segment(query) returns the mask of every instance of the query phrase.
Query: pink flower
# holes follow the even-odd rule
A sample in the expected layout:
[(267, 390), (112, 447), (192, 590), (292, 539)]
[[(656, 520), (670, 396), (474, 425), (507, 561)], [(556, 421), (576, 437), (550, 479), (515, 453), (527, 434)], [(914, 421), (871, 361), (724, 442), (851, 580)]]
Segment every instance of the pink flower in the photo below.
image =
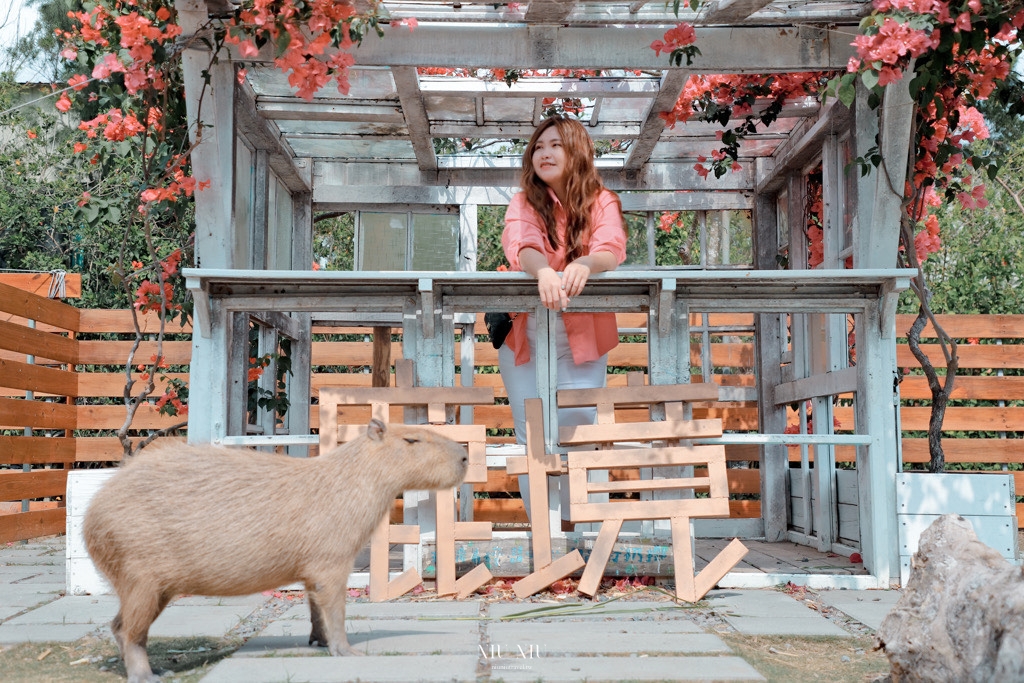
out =
[(60, 111), (66, 113), (71, 109), (72, 103), (70, 99), (66, 93), (62, 93), (60, 97), (55, 104), (55, 107)]

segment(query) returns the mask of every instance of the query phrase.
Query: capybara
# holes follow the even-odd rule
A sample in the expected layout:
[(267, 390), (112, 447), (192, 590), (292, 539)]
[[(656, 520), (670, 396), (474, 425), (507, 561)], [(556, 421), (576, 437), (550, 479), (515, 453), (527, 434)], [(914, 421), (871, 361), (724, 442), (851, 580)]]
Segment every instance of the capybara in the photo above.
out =
[(412, 489), (439, 489), (455, 486), (465, 478), (468, 454), (464, 447), (423, 427), (389, 426), (374, 418), (365, 434), (319, 457), (307, 459), (211, 446), (158, 445), (134, 457), (97, 492), (85, 515), (83, 532), (88, 551), (97, 568), (109, 579), (120, 600), (120, 610), (110, 625), (125, 663), (130, 683), (160, 680), (150, 669), (146, 648), (149, 627), (170, 601), (182, 594), (222, 596), (250, 594), (302, 581), (309, 597), (312, 625), (310, 643), (326, 644), (332, 655), (359, 654), (348, 643), (345, 628), (345, 607), (348, 579), (356, 556), (400, 493)]

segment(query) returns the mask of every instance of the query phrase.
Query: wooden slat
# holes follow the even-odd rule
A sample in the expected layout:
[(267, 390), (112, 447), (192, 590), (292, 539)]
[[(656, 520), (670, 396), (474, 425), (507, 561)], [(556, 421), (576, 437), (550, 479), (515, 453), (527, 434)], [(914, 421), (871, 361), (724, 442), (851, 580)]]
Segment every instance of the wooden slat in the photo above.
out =
[[(943, 431), (1014, 431), (1024, 429), (1024, 407), (948, 407), (943, 422)], [(903, 406), (900, 411), (902, 427), (904, 431), (927, 430), (931, 411), (930, 407), (913, 407)], [(835, 409), (835, 415), (844, 429), (849, 429), (854, 424), (852, 408), (843, 407)]]
[(0, 500), (9, 501), (59, 496), (65, 495), (67, 475), (68, 470), (43, 469), (21, 472), (14, 470), (0, 471)]
[(0, 320), (0, 348), (20, 354), (34, 355), (39, 358), (73, 364), (78, 362), (78, 341), (62, 335), (29, 328)]
[[(990, 463), (995, 464), (1024, 462), (1024, 439), (978, 439), (944, 438), (942, 442), (946, 463)], [(902, 445), (904, 462), (922, 463), (930, 461), (927, 438), (903, 438)], [(1024, 495), (1024, 489), (1018, 489), (1023, 492), (1017, 495)]]
[[(79, 354), (77, 362), (81, 364), (108, 365), (124, 365), (127, 361), (133, 342), (129, 341), (80, 341), (78, 349)], [(164, 341), (162, 350), (163, 356), (166, 362), (171, 365), (186, 365), (190, 362), (191, 354), (191, 341)], [(146, 341), (141, 343), (135, 355), (135, 364), (141, 364), (148, 363), (157, 350), (156, 342)]]
[(717, 385), (696, 383), (692, 384), (629, 386), (609, 387), (594, 389), (577, 389), (561, 390), (557, 392), (557, 400), (559, 408), (566, 407), (595, 406), (602, 402), (614, 403), (616, 408), (632, 407), (654, 403), (677, 402), (696, 402), (717, 401), (719, 392)]
[(35, 392), (39, 394), (47, 394), (69, 396), (76, 396), (78, 391), (78, 384), (77, 373), (10, 360), (0, 359), (0, 385), (12, 389)]
[[(956, 376), (954, 383), (954, 388), (951, 396), (951, 400), (1024, 400), (1024, 376), (991, 376)], [(932, 396), (925, 377), (921, 375), (904, 375), (899, 388), (901, 400), (931, 400)]]
[[(1024, 338), (1024, 328), (1021, 324), (1021, 317), (1016, 315), (939, 314), (935, 317), (944, 330), (955, 339), (980, 338), (1007, 339), (1017, 339)], [(915, 319), (915, 315), (900, 314), (896, 316), (896, 331), (901, 336), (905, 336)], [(935, 338), (934, 328), (929, 321), (922, 332), (922, 338)]]
[[(135, 330), (132, 321), (132, 312), (128, 310), (92, 309), (81, 309), (78, 331), (82, 333), (109, 333), (134, 334)], [(159, 330), (159, 318), (154, 314), (139, 316), (139, 325), (142, 332), (148, 334), (156, 334)], [(178, 319), (166, 323), (165, 328), (165, 334), (190, 334), (192, 330), (191, 325), (182, 326)]]
[(666, 466), (678, 466), (719, 463), (724, 463), (724, 450), (722, 446), (680, 446), (682, 447), (622, 449), (590, 451), (572, 451), (568, 453), (568, 465), (570, 469), (577, 467), (588, 469), (599, 469), (637, 467), (654, 468)]
[[(50, 273), (0, 273), (0, 282), (44, 298), (48, 298), (54, 278)], [(82, 276), (78, 273), (64, 273), (63, 278), (63, 298), (77, 298), (81, 296), (81, 288)]]
[(0, 461), (4, 464), (28, 464), (67, 463), (75, 461), (76, 438), (56, 438), (15, 436), (0, 436)]
[[(103, 406), (73, 406), (77, 411), (77, 428), (84, 430), (110, 430), (120, 428), (126, 417), (126, 408), (122, 405), (107, 405)], [(183, 420), (182, 416), (170, 416), (160, 415), (155, 406), (148, 404), (139, 407), (132, 422), (131, 429), (135, 430), (146, 429), (157, 429), (169, 427)]]
[[(125, 384), (125, 374), (121, 372), (82, 372), (77, 374), (78, 378), (78, 396), (83, 398), (90, 397), (111, 397), (122, 398)], [(189, 374), (182, 372), (159, 375), (155, 378), (157, 397), (163, 394), (167, 384), (166, 379), (177, 379), (189, 382)], [(141, 379), (141, 373), (133, 372), (132, 376), (135, 381), (132, 390), (132, 395), (139, 395), (144, 389), (145, 381)]]
[(79, 323), (79, 309), (61, 302), (38, 296), (7, 284), (0, 282), (0, 320), (9, 320), (11, 316), (18, 316), (55, 326), (70, 331), (78, 331)]
[(7, 543), (38, 538), (65, 532), (66, 525), (66, 508), (51, 509), (5, 515), (0, 515), (0, 543)]
[(335, 387), (325, 386), (320, 389), (321, 402), (333, 402), (339, 405), (363, 405), (371, 403), (386, 403), (393, 406), (411, 406), (432, 404), (475, 405), (493, 403), (494, 397), (489, 387), (423, 387), (403, 388), (391, 387), (351, 389), (347, 387)]
[(587, 493), (637, 492), (644, 491), (655, 491), (679, 489), (708, 489), (711, 484), (711, 478), (704, 477), (661, 479), (636, 479), (624, 481), (591, 482), (586, 485)]
[(687, 516), (696, 518), (713, 517), (727, 517), (729, 513), (729, 500), (720, 498), (708, 498), (700, 499), (637, 501), (621, 501), (605, 503), (593, 503), (575, 504), (570, 508), (571, 522), (595, 522), (613, 519), (634, 520), (669, 519), (675, 516)]
[(719, 420), (692, 420), (680, 422), (649, 422), (606, 425), (585, 425), (559, 428), (559, 442), (564, 445), (588, 443), (600, 443), (661, 440), (672, 439), (687, 439), (720, 436), (722, 432), (722, 425)]
[(71, 405), (43, 401), (7, 398), (0, 398), (0, 428), (9, 429), (17, 429), (27, 427), (39, 429), (76, 429), (76, 407)]
[[(960, 369), (1007, 369), (1024, 367), (1024, 345), (1017, 344), (1009, 345), (971, 345), (961, 344), (957, 348)], [(919, 364), (907, 345), (897, 345), (897, 363), (898, 367), (918, 368)], [(945, 361), (940, 347), (936, 344), (923, 344), (920, 350), (938, 367), (945, 367)]]

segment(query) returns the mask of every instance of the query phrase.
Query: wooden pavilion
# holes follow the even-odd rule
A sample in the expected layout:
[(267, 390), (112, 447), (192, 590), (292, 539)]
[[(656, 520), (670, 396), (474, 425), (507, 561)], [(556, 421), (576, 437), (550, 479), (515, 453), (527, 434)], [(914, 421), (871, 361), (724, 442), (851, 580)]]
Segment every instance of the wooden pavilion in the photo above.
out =
[[(226, 52), (214, 63), (198, 42), (185, 52), (184, 65), (190, 116), (202, 126), (202, 140), (193, 154), (194, 176), (214, 183), (196, 196), (197, 268), (184, 271), (197, 302), (191, 386), (188, 439), (199, 442), (287, 445), (299, 454), (311, 440), (308, 411), (290, 410), (287, 424), (258, 437), (246, 433), (245, 404), (248, 325), (255, 319), (267, 349), (282, 335), (293, 340), (291, 396), (309, 396), (311, 325), (319, 323), (403, 327), (403, 356), (414, 361), (416, 386), (455, 386), (457, 364), (465, 368), (474, 315), (490, 310), (534, 310), (535, 292), (525, 276), (475, 272), (477, 207), (506, 204), (517, 185), (519, 156), (439, 154), (435, 139), (524, 139), (543, 116), (547, 97), (577, 97), (584, 105), (583, 118), (595, 140), (629, 140), (627, 151), (604, 155), (598, 160), (606, 185), (620, 193), (624, 210), (648, 214), (648, 245), (653, 245), (653, 215), (663, 211), (693, 211), (720, 228), (724, 212), (749, 212), (751, 251), (678, 269), (641, 263), (595, 278), (574, 307), (648, 313), (649, 384), (686, 384), (694, 374), (715, 382), (710, 360), (690, 367), (691, 314), (753, 313), (756, 387), (722, 387), (721, 400), (757, 400), (758, 432), (722, 435), (715, 443), (759, 446), (762, 519), (725, 529), (729, 535), (793, 541), (849, 554), (838, 540), (834, 447), (857, 447), (858, 519), (867, 586), (887, 587), (898, 574), (895, 477), (900, 457), (895, 351), (895, 305), (912, 272), (896, 270), (899, 215), (912, 119), (906, 80), (888, 86), (883, 106), (874, 111), (861, 90), (852, 108), (808, 98), (788, 105), (776, 122), (741, 146), (740, 170), (717, 179), (700, 177), (693, 164), (719, 146), (716, 125), (692, 121), (669, 128), (659, 114), (671, 110), (691, 75), (845, 70), (858, 22), (871, 8), (867, 0), (711, 0), (696, 14), (681, 6), (678, 20), (662, 3), (546, 0), (517, 3), (383, 2), (392, 20), (417, 18), (416, 30), (386, 26), (383, 40), (371, 33), (356, 50), (347, 97), (330, 85), (308, 102), (295, 96), (268, 51), (253, 59)], [(357, 212), (355, 272), (310, 272), (313, 215), (325, 211)], [(779, 256), (806, 253), (805, 175), (822, 164), (824, 263), (813, 270), (795, 256), (783, 270)], [(790, 530), (789, 447), (804, 448), (803, 480), (817, 479), (814, 535)], [(598, 69), (601, 77), (530, 77), (511, 84), (468, 77), (424, 75), (421, 67), (484, 69)], [(695, 24), (700, 55), (688, 67), (672, 68), (648, 46), (681, 19)], [(228, 9), (226, 0), (177, 0), (186, 36)], [(878, 144), (889, 174), (847, 172), (848, 163)], [(813, 430), (787, 435), (787, 406), (807, 402), (813, 407)], [(856, 424), (838, 435), (829, 416), (837, 396), (853, 397)], [(546, 402), (548, 448), (558, 447), (551, 372), (538, 376)], [(856, 364), (850, 364), (849, 320), (855, 320)], [(540, 308), (541, 335), (550, 322)]]

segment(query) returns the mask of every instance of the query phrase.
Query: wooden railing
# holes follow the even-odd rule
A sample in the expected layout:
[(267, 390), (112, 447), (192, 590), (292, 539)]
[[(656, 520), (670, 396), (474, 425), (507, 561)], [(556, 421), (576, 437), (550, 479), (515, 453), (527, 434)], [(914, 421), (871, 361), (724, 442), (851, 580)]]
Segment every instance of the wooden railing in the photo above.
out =
[[(61, 532), (64, 528), (63, 498), (67, 469), (117, 463), (123, 450), (113, 432), (124, 423), (124, 364), (134, 336), (130, 312), (80, 309), (0, 284), (0, 514), (0, 543)], [(996, 467), (1014, 470), (1018, 493), (1024, 489), (1024, 316), (950, 316), (939, 316), (940, 324), (959, 341), (960, 372), (944, 424), (947, 465), (970, 470)], [(369, 329), (314, 328), (315, 339), (341, 339), (313, 342), (313, 396), (325, 385), (370, 387), (373, 346)], [(711, 380), (725, 386), (752, 387), (754, 364), (750, 315), (717, 314), (708, 319)], [(904, 462), (919, 465), (928, 461), (926, 438), (930, 393), (917, 364), (902, 339), (897, 350), (898, 365), (907, 369), (901, 385)], [(473, 409), (474, 422), (494, 430), (489, 438), (494, 444), (512, 440), (497, 431), (512, 429), (512, 418), (500, 376), (492, 370), (498, 361), (481, 321), (476, 326), (474, 385), (493, 387), (498, 403)], [(760, 517), (758, 446), (727, 446), (732, 517)], [(476, 518), (502, 522), (526, 521), (515, 478), (493, 470), (474, 503)], [(626, 385), (625, 369), (646, 368), (645, 314), (619, 314), (623, 343), (609, 354), (609, 386)], [(756, 431), (757, 409), (755, 401), (733, 401), (694, 408), (694, 417), (720, 417), (726, 431)], [(175, 377), (187, 379), (191, 330), (171, 325), (166, 332), (178, 336), (164, 343), (163, 353)], [(170, 426), (180, 419), (161, 415), (153, 404), (142, 405), (132, 425), (136, 433)], [(691, 360), (696, 373), (701, 367), (701, 318), (694, 314)], [(834, 411), (842, 431), (853, 425), (852, 409), (839, 405)], [(146, 340), (135, 357), (145, 362), (156, 351), (153, 341)], [(941, 366), (941, 350), (928, 338), (924, 349)], [(852, 447), (837, 447), (837, 461), (854, 462)], [(352, 422), (368, 422), (369, 415), (354, 409), (345, 417)], [(912, 322), (910, 316), (897, 316), (897, 331), (902, 335)], [(318, 410), (309, 405), (311, 428), (318, 429)], [(143, 318), (147, 335), (155, 333), (155, 318)], [(392, 344), (391, 359), (403, 357), (399, 340)], [(621, 421), (646, 419), (624, 410)], [(1018, 520), (1024, 524), (1024, 504), (1018, 504)]]

